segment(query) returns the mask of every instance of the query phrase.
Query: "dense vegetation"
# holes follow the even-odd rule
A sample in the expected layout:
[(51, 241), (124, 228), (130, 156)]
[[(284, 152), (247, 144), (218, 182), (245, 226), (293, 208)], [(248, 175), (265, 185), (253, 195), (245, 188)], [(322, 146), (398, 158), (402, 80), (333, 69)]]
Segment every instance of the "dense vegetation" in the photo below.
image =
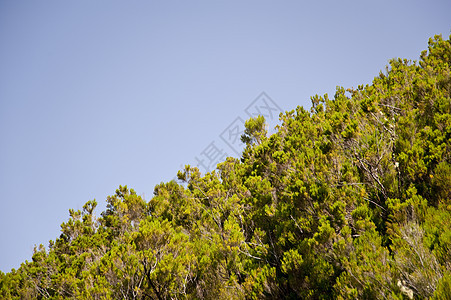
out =
[(281, 115), (281, 124), (276, 132), (268, 138), (263, 117), (248, 120), (242, 140), (247, 144), (240, 159), (229, 158), (210, 173), (201, 175), (197, 168), (187, 166), (178, 175), (180, 183), (173, 181), (155, 186), (154, 197), (147, 202), (127, 187), (119, 187), (115, 194), (107, 198), (107, 209), (98, 216), (94, 215), (95, 201), (88, 201), (81, 211), (70, 210), (70, 219), (61, 225), (61, 235), (46, 248), (42, 245), (36, 248), (31, 261), (6, 274), (0, 273), (0, 298), (9, 299), (158, 299), (181, 298), (220, 299), (242, 298), (375, 299), (451, 299), (451, 42), (437, 36), (429, 41), (429, 50), (422, 53), (419, 63), (398, 59), (391, 60), (386, 72), (381, 72), (372, 84), (352, 89), (338, 87), (333, 98), (313, 96), (310, 112), (301, 107)]

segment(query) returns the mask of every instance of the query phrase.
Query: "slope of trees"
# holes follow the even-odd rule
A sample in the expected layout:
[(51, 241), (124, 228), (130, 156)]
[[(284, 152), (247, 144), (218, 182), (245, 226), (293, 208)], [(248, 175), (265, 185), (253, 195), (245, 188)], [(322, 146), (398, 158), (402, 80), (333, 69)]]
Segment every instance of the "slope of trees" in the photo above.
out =
[(451, 42), (438, 36), (429, 40), (429, 49), (422, 53), (419, 64), (396, 58), (371, 84), (353, 89), (337, 88), (334, 97), (313, 96), (311, 111), (299, 107), (280, 116), (282, 123), (275, 134), (267, 136), (263, 117), (248, 120), (242, 140), (247, 144), (240, 159), (229, 158), (210, 173), (202, 175), (197, 168), (188, 166), (177, 174), (183, 185), (173, 181), (155, 186), (154, 197), (147, 202), (129, 188), (121, 187), (107, 199), (107, 209), (98, 216), (94, 214), (97, 202), (88, 200), (81, 211), (70, 210), (70, 219), (61, 225), (61, 235), (47, 247), (36, 247), (31, 261), (24, 262), (19, 269), (6, 274), (0, 273), (0, 298), (5, 299), (245, 299), (450, 299), (451, 293)]

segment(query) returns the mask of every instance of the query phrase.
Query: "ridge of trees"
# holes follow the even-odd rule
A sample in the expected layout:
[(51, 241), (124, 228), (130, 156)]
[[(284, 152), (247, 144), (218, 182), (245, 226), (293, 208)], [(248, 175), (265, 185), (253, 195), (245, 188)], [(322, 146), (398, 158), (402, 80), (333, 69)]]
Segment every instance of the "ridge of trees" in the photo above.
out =
[(126, 186), (122, 186), (107, 200), (107, 209), (96, 217), (96, 200), (88, 201), (81, 211), (69, 210), (70, 218), (61, 225), (61, 235), (47, 247), (37, 246), (31, 260), (5, 274), (0, 271), (0, 299), (263, 299), (451, 299), (451, 42), (437, 35), (429, 40), (428, 50), (422, 51), (419, 63), (401, 59), (392, 59), (388, 67), (368, 85), (352, 89), (337, 88), (334, 97), (314, 95), (310, 111), (300, 107), (280, 115), (281, 123), (274, 135), (267, 136), (263, 117), (248, 120), (242, 140), (247, 145), (240, 159), (228, 158), (213, 171), (202, 175), (196, 167), (187, 166), (177, 174), (183, 185), (173, 181), (156, 185), (153, 198), (147, 201)]

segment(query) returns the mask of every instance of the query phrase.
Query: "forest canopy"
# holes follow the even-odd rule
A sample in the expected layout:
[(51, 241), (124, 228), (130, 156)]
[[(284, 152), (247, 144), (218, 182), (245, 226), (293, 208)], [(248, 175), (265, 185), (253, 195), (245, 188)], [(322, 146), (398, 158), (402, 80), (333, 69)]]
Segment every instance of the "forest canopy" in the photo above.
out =
[(69, 210), (69, 219), (61, 225), (61, 235), (46, 246), (36, 246), (31, 260), (5, 274), (0, 271), (0, 298), (5, 299), (348, 299), (451, 299), (451, 42), (436, 36), (429, 40), (428, 50), (422, 51), (419, 62), (393, 58), (371, 84), (350, 88), (337, 87), (335, 95), (313, 96), (311, 110), (300, 107), (280, 115), (281, 123), (274, 134), (268, 136), (263, 117), (248, 120), (242, 141), (247, 145), (239, 159), (229, 157), (212, 172), (201, 174), (197, 168), (188, 165), (178, 173), (178, 180), (159, 184), (148, 202), (127, 186), (120, 186), (113, 195), (108, 197), (106, 210), (96, 215), (96, 200), (86, 202), (82, 210)]

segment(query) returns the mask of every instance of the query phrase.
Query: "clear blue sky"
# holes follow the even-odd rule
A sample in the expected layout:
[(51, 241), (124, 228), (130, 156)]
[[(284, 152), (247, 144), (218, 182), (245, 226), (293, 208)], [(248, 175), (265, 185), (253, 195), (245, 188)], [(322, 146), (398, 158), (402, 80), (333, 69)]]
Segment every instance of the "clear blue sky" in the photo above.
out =
[(41, 243), (45, 245), (59, 236), (60, 224), (68, 219), (68, 208), (81, 209), (85, 202), (95, 198), (99, 203), (98, 215), (104, 209), (106, 196), (112, 194), (119, 185), (128, 185), (149, 200), (157, 183), (171, 180), (183, 164), (196, 164), (196, 160), (212, 142), (230, 155), (235, 155), (220, 139), (221, 133), (238, 118), (246, 118), (245, 109), (263, 92), (285, 111), (299, 106), (310, 107), (310, 96), (327, 93), (333, 94), (336, 86), (353, 87), (370, 82), (385, 66), (390, 58), (399, 57), (417, 60), (421, 51), (427, 48), (428, 38), (438, 33), (448, 38), (451, 29), (449, 1), (212, 1), (24, 1), (0, 0), (0, 184), (1, 196), (0, 219), (0, 270), (6, 272), (31, 258), (33, 246)]

